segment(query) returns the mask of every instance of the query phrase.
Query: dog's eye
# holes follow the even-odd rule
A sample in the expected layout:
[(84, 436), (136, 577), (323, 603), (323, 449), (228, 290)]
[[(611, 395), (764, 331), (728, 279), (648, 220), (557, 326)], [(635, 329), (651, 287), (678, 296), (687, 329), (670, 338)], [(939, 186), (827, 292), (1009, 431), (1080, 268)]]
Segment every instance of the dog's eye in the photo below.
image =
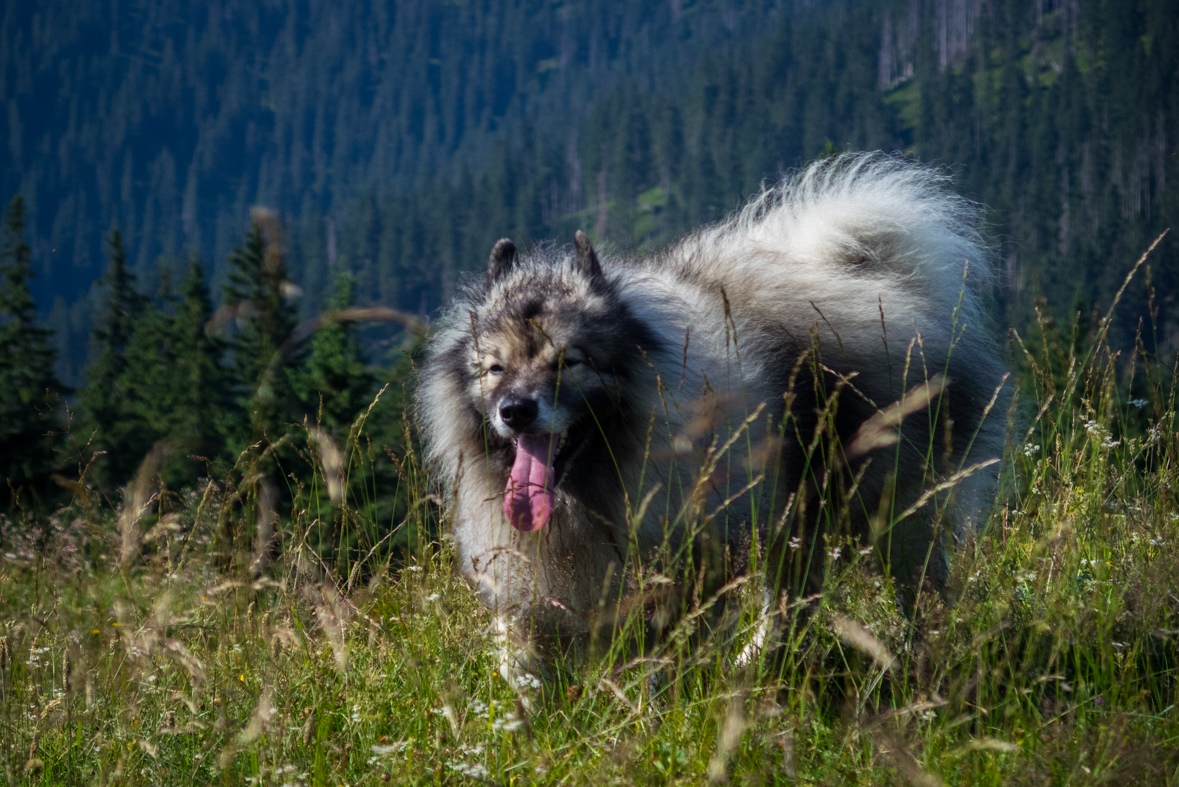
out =
[(493, 364), (487, 370), (489, 374), (497, 376), (502, 375), (505, 371), (503, 366), (498, 364)]
[(566, 358), (563, 363), (566, 368), (572, 368), (580, 365), (584, 362), (579, 359), (573, 358)]

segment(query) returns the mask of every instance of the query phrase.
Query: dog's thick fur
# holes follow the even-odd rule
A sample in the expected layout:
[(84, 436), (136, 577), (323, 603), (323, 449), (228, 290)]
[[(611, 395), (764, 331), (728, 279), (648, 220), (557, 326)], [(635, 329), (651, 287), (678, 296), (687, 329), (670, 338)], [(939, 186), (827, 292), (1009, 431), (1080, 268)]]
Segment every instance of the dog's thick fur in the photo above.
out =
[[(937, 172), (883, 154), (850, 154), (814, 164), (730, 217), (648, 257), (599, 259), (581, 232), (572, 248), (539, 248), (522, 255), (505, 239), (492, 252), (487, 275), (472, 283), (438, 323), (421, 374), (416, 407), (428, 463), (450, 506), (460, 571), (478, 581), (482, 596), (504, 625), (533, 644), (584, 638), (596, 612), (625, 594), (629, 568), (687, 553), (721, 555), (728, 573), (742, 571), (752, 542), (769, 565), (770, 589), (809, 593), (821, 580), (829, 538), (842, 530), (875, 543), (900, 583), (945, 582), (942, 528), (949, 519), (960, 532), (988, 500), (995, 470), (961, 471), (1000, 456), (1005, 430), (1002, 407), (1003, 366), (983, 312), (992, 272), (973, 204), (956, 196)], [(955, 487), (956, 505), (927, 492), (938, 484)], [(918, 510), (895, 523), (899, 513), (915, 505)]]

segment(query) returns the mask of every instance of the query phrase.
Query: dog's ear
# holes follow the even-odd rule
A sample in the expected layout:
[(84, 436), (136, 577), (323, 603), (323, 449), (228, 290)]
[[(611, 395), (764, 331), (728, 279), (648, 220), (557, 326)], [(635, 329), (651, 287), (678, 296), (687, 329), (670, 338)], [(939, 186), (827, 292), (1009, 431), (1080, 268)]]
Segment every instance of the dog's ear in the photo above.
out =
[(588, 277), (593, 278), (601, 275), (601, 268), (597, 256), (583, 230), (579, 230), (575, 233), (574, 242), (576, 253), (576, 267)]
[(488, 263), (488, 279), (493, 282), (507, 273), (514, 264), (516, 257), (516, 247), (510, 239), (502, 238), (494, 244)]

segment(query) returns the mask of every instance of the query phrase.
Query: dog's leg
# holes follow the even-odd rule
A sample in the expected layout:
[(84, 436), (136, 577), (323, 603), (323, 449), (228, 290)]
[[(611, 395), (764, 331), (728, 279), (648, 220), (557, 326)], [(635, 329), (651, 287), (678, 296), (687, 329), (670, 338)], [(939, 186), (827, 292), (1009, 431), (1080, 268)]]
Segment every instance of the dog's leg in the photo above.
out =
[(538, 675), (544, 675), (545, 671), (519, 642), (512, 630), (511, 625), (504, 617), (497, 615), (495, 619), (495, 636), (499, 660), (499, 674), (511, 688), (519, 694), (521, 704), (526, 711), (531, 712), (532, 707), (529, 692), (539, 689), (544, 684)]

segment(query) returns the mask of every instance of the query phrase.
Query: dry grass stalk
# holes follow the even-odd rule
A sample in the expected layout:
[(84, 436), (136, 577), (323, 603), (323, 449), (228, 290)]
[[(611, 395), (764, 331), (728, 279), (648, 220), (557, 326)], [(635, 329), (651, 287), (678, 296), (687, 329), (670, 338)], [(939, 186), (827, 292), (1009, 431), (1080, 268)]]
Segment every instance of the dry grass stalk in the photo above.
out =
[(872, 658), (878, 667), (885, 670), (894, 670), (897, 665), (896, 657), (875, 636), (859, 623), (846, 617), (836, 614), (833, 619), (833, 627), (837, 636), (847, 644)]
[(748, 724), (744, 706), (746, 695), (743, 690), (729, 697), (727, 704), (727, 712), (721, 725), (715, 749), (707, 769), (710, 783), (719, 783), (727, 780), (727, 766), (733, 752), (739, 744)]
[(140, 465), (133, 483), (128, 487), (124, 507), (119, 520), (121, 539), (121, 565), (125, 570), (138, 555), (141, 542), (139, 523), (148, 507), (153, 501), (153, 494), (157, 473), (164, 459), (169, 452), (167, 444), (163, 440), (154, 446)]
[(926, 409), (946, 388), (948, 381), (944, 375), (937, 374), (927, 381), (911, 388), (901, 399), (878, 411), (860, 426), (846, 450), (847, 458), (852, 459), (862, 457), (875, 450), (895, 444), (900, 440), (902, 423), (907, 416)]

